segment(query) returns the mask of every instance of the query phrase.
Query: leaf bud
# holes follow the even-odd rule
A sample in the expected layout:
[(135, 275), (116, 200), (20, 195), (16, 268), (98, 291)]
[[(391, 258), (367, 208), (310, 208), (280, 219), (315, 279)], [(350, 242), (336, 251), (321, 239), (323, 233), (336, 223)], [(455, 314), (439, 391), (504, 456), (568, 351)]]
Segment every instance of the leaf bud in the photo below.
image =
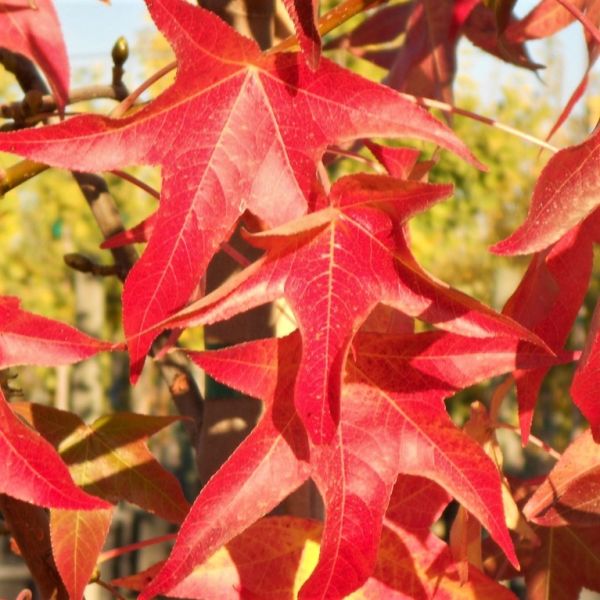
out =
[(116, 67), (122, 67), (128, 58), (129, 54), (128, 42), (124, 36), (120, 36), (117, 40), (113, 46), (112, 51), (112, 58), (113, 62)]

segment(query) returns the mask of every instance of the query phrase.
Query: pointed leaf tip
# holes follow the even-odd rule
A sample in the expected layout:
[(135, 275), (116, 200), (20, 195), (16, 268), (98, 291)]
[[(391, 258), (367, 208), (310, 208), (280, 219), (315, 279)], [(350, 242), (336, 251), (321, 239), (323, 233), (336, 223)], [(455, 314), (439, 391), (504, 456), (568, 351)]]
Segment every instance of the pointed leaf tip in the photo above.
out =
[(597, 128), (584, 143), (563, 149), (557, 153), (550, 159), (540, 175), (535, 187), (528, 216), (523, 224), (509, 237), (491, 247), (492, 252), (502, 255), (518, 255), (529, 254), (543, 250), (557, 241), (571, 229), (586, 219), (600, 204), (600, 128)]

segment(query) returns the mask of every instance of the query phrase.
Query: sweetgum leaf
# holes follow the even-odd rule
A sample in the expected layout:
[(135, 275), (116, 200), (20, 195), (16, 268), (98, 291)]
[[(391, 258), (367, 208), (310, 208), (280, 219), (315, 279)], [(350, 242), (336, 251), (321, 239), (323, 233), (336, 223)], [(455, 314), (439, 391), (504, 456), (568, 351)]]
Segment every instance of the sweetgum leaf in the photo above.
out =
[(570, 391), (573, 400), (589, 422), (593, 436), (596, 441), (600, 440), (600, 410), (597, 395), (598, 384), (600, 333), (600, 304), (597, 302), (583, 352), (574, 375)]
[[(198, 599), (212, 598), (231, 599), (291, 600), (297, 596), (297, 591), (312, 569), (318, 557), (321, 526), (319, 522), (291, 517), (270, 517), (259, 521), (214, 554), (171, 591), (166, 597)], [(506, 600), (515, 599), (510, 592), (475, 569), (470, 569), (469, 580), (463, 585), (459, 580), (449, 551), (445, 544), (430, 533), (424, 534), (424, 540), (391, 524), (384, 529), (374, 573), (361, 588), (347, 597), (352, 600), (362, 600), (387, 598), (394, 599), (426, 600), (431, 597), (463, 600), (490, 597)], [(113, 585), (139, 590), (150, 581), (163, 564), (159, 563), (136, 575), (111, 581)]]
[(36, 428), (60, 453), (75, 480), (79, 485), (110, 502), (126, 500), (169, 521), (177, 523), (182, 521), (189, 508), (176, 478), (158, 463), (147, 447), (147, 438), (179, 419), (177, 417), (140, 415), (129, 413), (116, 413), (98, 418), (91, 425), (87, 425), (75, 414), (53, 408), (31, 403), (15, 403), (15, 410)]
[[(521, 282), (504, 307), (503, 313), (513, 318), (541, 337), (556, 354), (560, 355), (577, 316), (588, 288), (592, 270), (594, 241), (600, 239), (600, 213), (595, 213), (583, 223), (570, 231), (548, 249), (535, 254)], [(517, 371), (513, 374), (516, 382), (518, 397), (520, 426), (523, 445), (527, 442), (540, 387), (551, 366), (538, 369)], [(574, 394), (575, 401), (579, 401), (579, 396)]]
[(300, 45), (307, 63), (312, 70), (316, 69), (319, 63), (321, 51), (321, 38), (317, 27), (319, 0), (283, 0), (286, 9), (292, 19)]
[[(145, 444), (148, 437), (176, 420), (172, 417), (160, 417), (118, 413), (98, 419), (88, 427), (77, 415), (49, 407), (28, 403), (15, 403), (15, 410), (30, 423), (51, 443), (59, 450), (77, 484), (110, 502), (127, 500), (170, 521), (178, 523), (182, 521), (189, 508), (176, 478), (156, 461)], [(80, 600), (94, 570), (97, 558), (104, 544), (112, 518), (113, 507), (107, 509), (85, 512), (78, 510), (51, 510), (50, 529), (54, 561), (71, 598)]]
[[(495, 57), (511, 64), (532, 70), (541, 69), (542, 65), (533, 62), (530, 58), (523, 40), (514, 40), (508, 36), (510, 25), (503, 35), (499, 35), (496, 19), (494, 12), (481, 3), (472, 10), (463, 26), (463, 34), (476, 46)], [(510, 22), (518, 22), (515, 18)]]
[(69, 63), (59, 21), (52, 0), (36, 0), (34, 9), (28, 0), (0, 0), (0, 46), (25, 55), (39, 65), (48, 79), (58, 105), (63, 107), (68, 97), (69, 77)]
[(436, 98), (452, 103), (452, 87), (456, 66), (456, 48), (459, 30), (479, 0), (423, 0), (413, 4), (414, 8), (407, 25), (406, 39), (390, 66), (386, 81), (393, 88), (419, 96)]
[(95, 569), (97, 558), (104, 545), (111, 522), (114, 508), (90, 511), (82, 511), (55, 509), (50, 510), (50, 532), (54, 561), (69, 595), (70, 600), (82, 600), (85, 589)]
[(585, 588), (600, 593), (600, 580), (598, 576), (598, 566), (600, 562), (600, 527), (588, 527), (566, 526), (564, 527), (535, 527), (534, 531), (540, 540), (540, 545), (522, 558), (524, 575), (527, 591), (527, 598), (533, 600), (544, 600), (550, 598), (559, 598), (563, 600), (579, 600), (581, 591)]
[(145, 219), (130, 229), (125, 231), (120, 232), (113, 235), (104, 241), (100, 246), (103, 249), (112, 249), (135, 243), (146, 243), (150, 238), (154, 230), (156, 221), (157, 213), (153, 213)]
[[(559, 598), (566, 600), (577, 600), (583, 588), (600, 592), (600, 581), (597, 574), (600, 561), (600, 527), (588, 523), (582, 526), (577, 522), (566, 525), (549, 527), (534, 525), (533, 528), (539, 540), (537, 546), (521, 545), (518, 550), (527, 589), (527, 597), (534, 600), (550, 598)], [(539, 497), (536, 491), (539, 481), (522, 482), (515, 490), (515, 498), (529, 499), (533, 504), (526, 503), (524, 510), (536, 520), (535, 512), (537, 508), (544, 505), (550, 509), (549, 518), (553, 521), (552, 506), (543, 500), (548, 497), (552, 483), (548, 480), (541, 483)], [(566, 451), (570, 453), (569, 461), (574, 460), (575, 472), (575, 479), (578, 479), (578, 467), (581, 463), (578, 455), (585, 461), (586, 449), (591, 441), (589, 434), (584, 434)], [(563, 491), (567, 492), (569, 477), (564, 468), (568, 462), (560, 460), (556, 468), (557, 482)], [(560, 501), (554, 507), (560, 510)], [(571, 512), (570, 516), (578, 517)]]
[[(292, 392), (301, 352), (299, 335), (254, 342), (214, 352), (193, 353), (191, 357), (215, 379), (266, 401), (262, 420), (202, 490), (182, 527), (171, 556), (140, 597), (144, 599), (173, 590), (194, 568), (271, 509), (310, 476), (315, 480), (325, 505), (326, 517), (318, 565), (300, 592), (299, 598), (343, 597), (362, 586), (374, 568), (383, 520), (398, 473), (423, 476), (435, 481), (467, 507), (481, 521), (513, 562), (516, 558), (504, 523), (499, 477), (495, 467), (477, 444), (452, 424), (441, 399), (472, 383), (514, 368), (516, 364), (534, 366), (548, 359), (537, 347), (506, 338), (475, 339), (442, 332), (400, 336), (358, 333), (353, 344), (354, 360), (350, 360), (342, 396), (340, 423), (332, 442), (316, 446), (308, 440), (293, 405)], [(425, 512), (433, 517), (447, 499), (443, 496)]]
[(442, 513), (452, 498), (448, 492), (431, 480), (420, 476), (401, 474), (396, 480), (385, 516), (386, 523), (390, 523), (404, 530), (427, 537), (431, 526), (441, 517)]
[(557, 241), (568, 231), (580, 223), (594, 211), (600, 203), (600, 128), (598, 128), (582, 143), (559, 151), (548, 162), (537, 181), (526, 221), (509, 237), (493, 246), (491, 250), (497, 254), (508, 255), (526, 254), (541, 251)]
[[(542, 0), (524, 17), (520, 20), (514, 22), (508, 26), (505, 32), (505, 36), (509, 39), (520, 42), (527, 40), (539, 39), (551, 36), (570, 24), (575, 20), (575, 16), (560, 4), (554, 0)], [(595, 0), (571, 0), (571, 4), (581, 10), (587, 5), (595, 2)]]
[(371, 136), (416, 137), (446, 147), (473, 164), (479, 164), (453, 133), (430, 115), (389, 88), (368, 81), (324, 59), (316, 71), (310, 71), (299, 54), (262, 55), (256, 43), (241, 36), (212, 13), (179, 0), (147, 0), (153, 21), (173, 46), (179, 64), (175, 84), (147, 106), (125, 118), (113, 119), (97, 116), (81, 116), (53, 126), (0, 134), (0, 149), (54, 165), (76, 170), (101, 171), (139, 163), (161, 165), (163, 177), (162, 198), (155, 225), (160, 235), (152, 235), (145, 252), (128, 277), (123, 293), (124, 325), (131, 357), (132, 379), (136, 379), (156, 333), (154, 326), (188, 301), (208, 263), (246, 208), (273, 227), (305, 213), (316, 171), (316, 165), (328, 145)]
[(52, 366), (74, 363), (88, 358), (101, 351), (113, 349), (114, 345), (94, 339), (67, 325), (29, 312), (20, 308), (20, 300), (13, 297), (0, 297), (0, 369), (20, 365), (29, 365)]
[[(525, 17), (520, 21), (514, 22), (506, 31), (507, 38), (520, 42), (525, 40), (545, 38), (553, 35), (570, 24), (575, 20), (575, 16), (559, 3), (552, 0), (543, 0)], [(572, 93), (570, 97), (547, 137), (549, 140), (567, 119), (576, 103), (580, 100), (588, 85), (589, 73), (597, 58), (600, 50), (598, 44), (588, 30), (584, 28), (588, 54), (588, 64), (585, 72), (579, 84)], [(572, 6), (582, 11), (591, 22), (596, 25), (600, 24), (600, 3), (596, 0), (571, 0)]]
[(318, 443), (330, 440), (339, 420), (339, 399), (342, 370), (351, 339), (371, 310), (380, 302), (443, 328), (478, 337), (487, 337), (495, 335), (514, 336), (536, 341), (527, 330), (472, 299), (434, 280), (420, 268), (409, 253), (401, 227), (416, 212), (423, 210), (450, 193), (450, 186), (428, 184), (363, 174), (342, 178), (333, 186), (329, 199), (330, 206), (282, 227), (249, 237), (251, 244), (267, 249), (266, 255), (233, 278), (219, 290), (177, 313), (167, 325), (179, 327), (222, 320), (261, 304), (284, 297), (295, 314), (303, 341), (303, 353), (296, 384), (296, 408), (312, 440)]
[(409, 179), (412, 171), (417, 163), (420, 153), (418, 150), (407, 147), (388, 147), (377, 144), (366, 139), (365, 145), (391, 176), (401, 179)]
[(579, 527), (600, 527), (600, 496), (598, 492), (598, 482), (600, 475), (600, 445), (594, 442), (589, 430), (580, 435), (567, 449), (547, 477), (524, 506), (524, 513), (530, 520), (541, 525), (553, 527), (565, 525)]
[(432, 598), (443, 600), (476, 600), (482, 598), (492, 598), (500, 600), (515, 600), (515, 596), (506, 588), (487, 577), (474, 567), (470, 566), (467, 581), (461, 581), (456, 564), (447, 545), (434, 535), (428, 532), (422, 538), (409, 531), (392, 526), (386, 521), (383, 531), (378, 559), (373, 575), (360, 590), (348, 597), (352, 600), (378, 600), (382, 599), (399, 600), (428, 600)]
[(366, 17), (362, 22), (355, 27), (330, 41), (326, 44), (325, 49), (342, 48), (349, 49), (360, 56), (363, 53), (355, 51), (358, 48), (391, 42), (401, 33), (405, 31), (409, 18), (414, 7), (411, 2), (389, 6), (385, 5)]
[(21, 500), (45, 507), (88, 510), (107, 508), (108, 504), (98, 498), (89, 495), (75, 485), (66, 466), (51, 445), (41, 436), (19, 420), (13, 413), (0, 389), (0, 463), (0, 492)]

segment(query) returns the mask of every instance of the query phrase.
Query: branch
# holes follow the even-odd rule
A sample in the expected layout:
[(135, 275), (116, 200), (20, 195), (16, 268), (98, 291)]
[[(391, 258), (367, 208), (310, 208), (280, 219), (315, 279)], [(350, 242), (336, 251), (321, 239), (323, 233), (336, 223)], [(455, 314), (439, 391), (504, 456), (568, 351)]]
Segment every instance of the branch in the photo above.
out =
[[(57, 105), (53, 96), (50, 94), (37, 95), (37, 97), (32, 97), (29, 91), (22, 101), (18, 101), (7, 104), (0, 105), (0, 115), (6, 119), (11, 119), (20, 123), (31, 117), (39, 114), (54, 113), (57, 109)], [(120, 101), (124, 100), (127, 96), (127, 90), (122, 83), (119, 85), (92, 85), (80, 87), (71, 91), (67, 100), (67, 105), (98, 99), (106, 99)]]

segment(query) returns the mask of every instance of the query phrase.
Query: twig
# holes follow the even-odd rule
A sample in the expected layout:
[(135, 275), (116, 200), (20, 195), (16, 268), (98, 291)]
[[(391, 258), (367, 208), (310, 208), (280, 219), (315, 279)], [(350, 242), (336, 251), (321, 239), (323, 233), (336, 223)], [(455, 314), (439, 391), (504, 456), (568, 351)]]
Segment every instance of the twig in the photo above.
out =
[[(27, 94), (23, 100), (14, 102), (8, 104), (0, 105), (0, 115), (6, 119), (12, 119), (16, 121), (21, 122), (30, 117), (43, 113), (52, 113), (58, 109), (54, 97), (49, 94), (43, 94), (39, 99), (35, 107), (32, 107), (32, 103)], [(110, 85), (90, 85), (75, 89), (71, 91), (67, 100), (67, 105), (98, 99), (105, 99), (121, 101), (127, 96), (127, 91), (124, 85), (122, 84), (118, 86)]]
[(101, 579), (96, 579), (94, 583), (95, 583), (109, 592), (112, 596), (118, 600), (126, 600), (125, 597), (120, 594), (116, 587), (107, 582), (106, 582)]
[(26, 159), (15, 164), (4, 170), (0, 170), (0, 197), (11, 190), (37, 175), (43, 172), (49, 168), (47, 165)]
[(84, 273), (88, 273), (97, 276), (113, 276), (117, 274), (119, 268), (115, 265), (101, 265), (96, 263), (87, 257), (79, 253), (70, 253), (64, 255), (63, 258), (65, 264), (74, 270)]
[(366, 165), (378, 173), (382, 174), (386, 174), (385, 168), (379, 163), (351, 150), (346, 150), (336, 146), (329, 146), (325, 153), (350, 159)]
[(159, 536), (146, 540), (127, 545), (102, 552), (98, 557), (97, 564), (101, 564), (108, 561), (123, 555), (143, 548), (161, 543), (175, 540), (178, 534), (166, 534), (168, 535)]
[(424, 97), (418, 97), (402, 92), (402, 96), (416, 104), (430, 108), (437, 109), (442, 111), (467, 117), (495, 128), (506, 132), (514, 136), (527, 141), (554, 153), (558, 152), (558, 148), (532, 135), (523, 132), (517, 129), (491, 118), (483, 116), (465, 109), (460, 108), (444, 102)]

